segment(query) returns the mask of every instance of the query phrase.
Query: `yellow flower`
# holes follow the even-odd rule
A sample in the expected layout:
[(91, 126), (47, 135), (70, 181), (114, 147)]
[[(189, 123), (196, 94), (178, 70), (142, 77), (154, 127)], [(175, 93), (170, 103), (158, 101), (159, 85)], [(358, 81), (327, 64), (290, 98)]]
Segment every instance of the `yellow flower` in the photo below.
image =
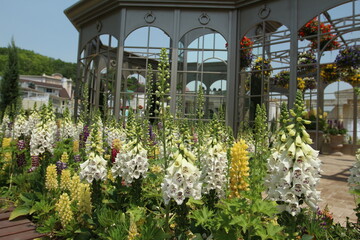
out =
[(73, 151), (74, 153), (78, 153), (79, 151), (79, 141), (78, 140), (74, 140), (73, 145)]
[(63, 152), (63, 153), (61, 157), (61, 162), (67, 163), (69, 158), (68, 154), (66, 153), (68, 152)]
[(113, 176), (111, 171), (108, 171), (107, 176), (107, 180), (108, 178), (111, 182), (115, 182), (115, 180)]
[(71, 180), (70, 190), (71, 198), (72, 201), (79, 201), (80, 191), (80, 177), (78, 175), (74, 175)]
[(155, 165), (150, 168), (151, 172), (156, 173), (154, 174), (159, 173), (163, 171), (162, 167), (158, 165)]
[(46, 181), (45, 183), (46, 189), (50, 190), (54, 190), (58, 188), (58, 182), (57, 178), (56, 165), (52, 164), (51, 164), (47, 167), (46, 174)]
[(129, 229), (128, 240), (132, 240), (136, 239), (140, 235), (137, 230), (136, 222), (135, 222), (133, 214), (130, 214), (130, 224)]
[(240, 197), (240, 191), (247, 191), (249, 187), (247, 178), (249, 175), (249, 164), (248, 159), (249, 161), (248, 153), (247, 148), (248, 150), (248, 146), (245, 141), (246, 140), (241, 139), (235, 143), (231, 150), (231, 154), (230, 177), (230, 191), (231, 189), (230, 197)]
[(297, 88), (303, 91), (305, 88), (305, 82), (303, 78), (297, 78)]
[(66, 169), (63, 169), (61, 173), (61, 177), (60, 188), (64, 190), (69, 190), (71, 185), (71, 177), (70, 170)]
[(118, 139), (114, 139), (112, 143), (112, 147), (118, 151), (120, 151), (121, 147), (121, 141)]
[(2, 148), (6, 148), (9, 147), (12, 139), (10, 138), (3, 138), (2, 144)]
[(56, 211), (58, 212), (62, 226), (65, 228), (73, 219), (73, 212), (72, 212), (70, 204), (71, 204), (70, 199), (67, 193), (63, 193), (60, 197), (59, 201), (56, 204)]
[(78, 216), (78, 221), (83, 222), (82, 215), (86, 214), (90, 216), (92, 211), (91, 196), (91, 192), (89, 184), (80, 183), (79, 199), (78, 204), (78, 209), (80, 213)]

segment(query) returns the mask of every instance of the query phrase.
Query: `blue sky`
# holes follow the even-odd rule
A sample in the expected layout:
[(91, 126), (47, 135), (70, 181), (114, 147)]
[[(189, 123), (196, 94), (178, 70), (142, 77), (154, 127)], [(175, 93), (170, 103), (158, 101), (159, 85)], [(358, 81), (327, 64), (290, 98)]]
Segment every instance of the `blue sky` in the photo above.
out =
[(74, 26), (72, 25), (63, 12), (67, 8), (79, 1), (77, 0), (0, 0), (0, 47), (7, 47), (13, 36), (17, 46), (24, 49), (32, 50), (37, 53), (50, 57), (68, 62), (76, 62), (77, 55), (78, 33)]

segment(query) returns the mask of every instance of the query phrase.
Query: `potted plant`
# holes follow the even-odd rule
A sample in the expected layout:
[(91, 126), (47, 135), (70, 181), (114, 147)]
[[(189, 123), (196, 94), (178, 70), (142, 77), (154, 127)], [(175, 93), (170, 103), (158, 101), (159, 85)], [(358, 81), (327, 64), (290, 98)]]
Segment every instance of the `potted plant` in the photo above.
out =
[(328, 120), (327, 122), (327, 126), (325, 132), (330, 138), (330, 140), (333, 139), (337, 138), (339, 139), (343, 139), (347, 132), (347, 129), (343, 127), (343, 122), (338, 120)]
[(340, 152), (341, 148), (343, 147), (344, 139), (345, 136), (347, 132), (347, 129), (343, 127), (343, 122), (338, 120), (328, 120), (326, 129), (325, 130), (326, 141), (329, 143), (331, 150), (332, 153), (336, 152)]
[(313, 144), (311, 144), (312, 147), (320, 150), (322, 146), (323, 140), (323, 135), (325, 128), (326, 130), (327, 121), (326, 123), (327, 113), (325, 112), (323, 113), (319, 110), (318, 112), (316, 109), (312, 109), (308, 111), (304, 117), (307, 121), (308, 119), (312, 123), (305, 125), (306, 129), (309, 134), (311, 139), (313, 140)]

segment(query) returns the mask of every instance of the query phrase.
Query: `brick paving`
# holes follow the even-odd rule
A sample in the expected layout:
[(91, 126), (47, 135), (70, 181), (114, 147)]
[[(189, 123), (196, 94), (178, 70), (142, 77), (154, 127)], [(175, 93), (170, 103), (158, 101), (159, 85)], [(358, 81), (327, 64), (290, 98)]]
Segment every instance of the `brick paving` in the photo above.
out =
[(355, 162), (355, 157), (350, 155), (337, 156), (329, 155), (321, 155), (319, 156), (322, 161), (322, 175), (321, 179), (317, 188), (321, 192), (321, 196), (322, 200), (319, 205), (322, 210), (328, 204), (329, 211), (333, 213), (335, 223), (338, 222), (342, 225), (346, 225), (345, 224), (347, 216), (351, 222), (356, 222), (356, 216), (354, 211), (355, 205), (355, 201), (353, 196), (349, 192), (349, 188), (347, 184), (347, 180), (350, 174), (349, 170)]

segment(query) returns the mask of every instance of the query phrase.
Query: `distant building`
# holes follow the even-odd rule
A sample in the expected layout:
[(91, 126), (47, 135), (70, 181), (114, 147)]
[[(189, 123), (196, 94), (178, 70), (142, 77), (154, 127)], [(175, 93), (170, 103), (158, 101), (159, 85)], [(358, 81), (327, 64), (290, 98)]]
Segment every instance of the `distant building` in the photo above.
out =
[(67, 106), (72, 113), (73, 109), (73, 97), (72, 80), (64, 77), (60, 74), (56, 73), (49, 76), (43, 74), (42, 76), (28, 75), (19, 75), (20, 88), (22, 99), (22, 105), (24, 109), (32, 109), (35, 103), (39, 107), (44, 104), (48, 104), (51, 99), (53, 105), (56, 112), (62, 113)]

